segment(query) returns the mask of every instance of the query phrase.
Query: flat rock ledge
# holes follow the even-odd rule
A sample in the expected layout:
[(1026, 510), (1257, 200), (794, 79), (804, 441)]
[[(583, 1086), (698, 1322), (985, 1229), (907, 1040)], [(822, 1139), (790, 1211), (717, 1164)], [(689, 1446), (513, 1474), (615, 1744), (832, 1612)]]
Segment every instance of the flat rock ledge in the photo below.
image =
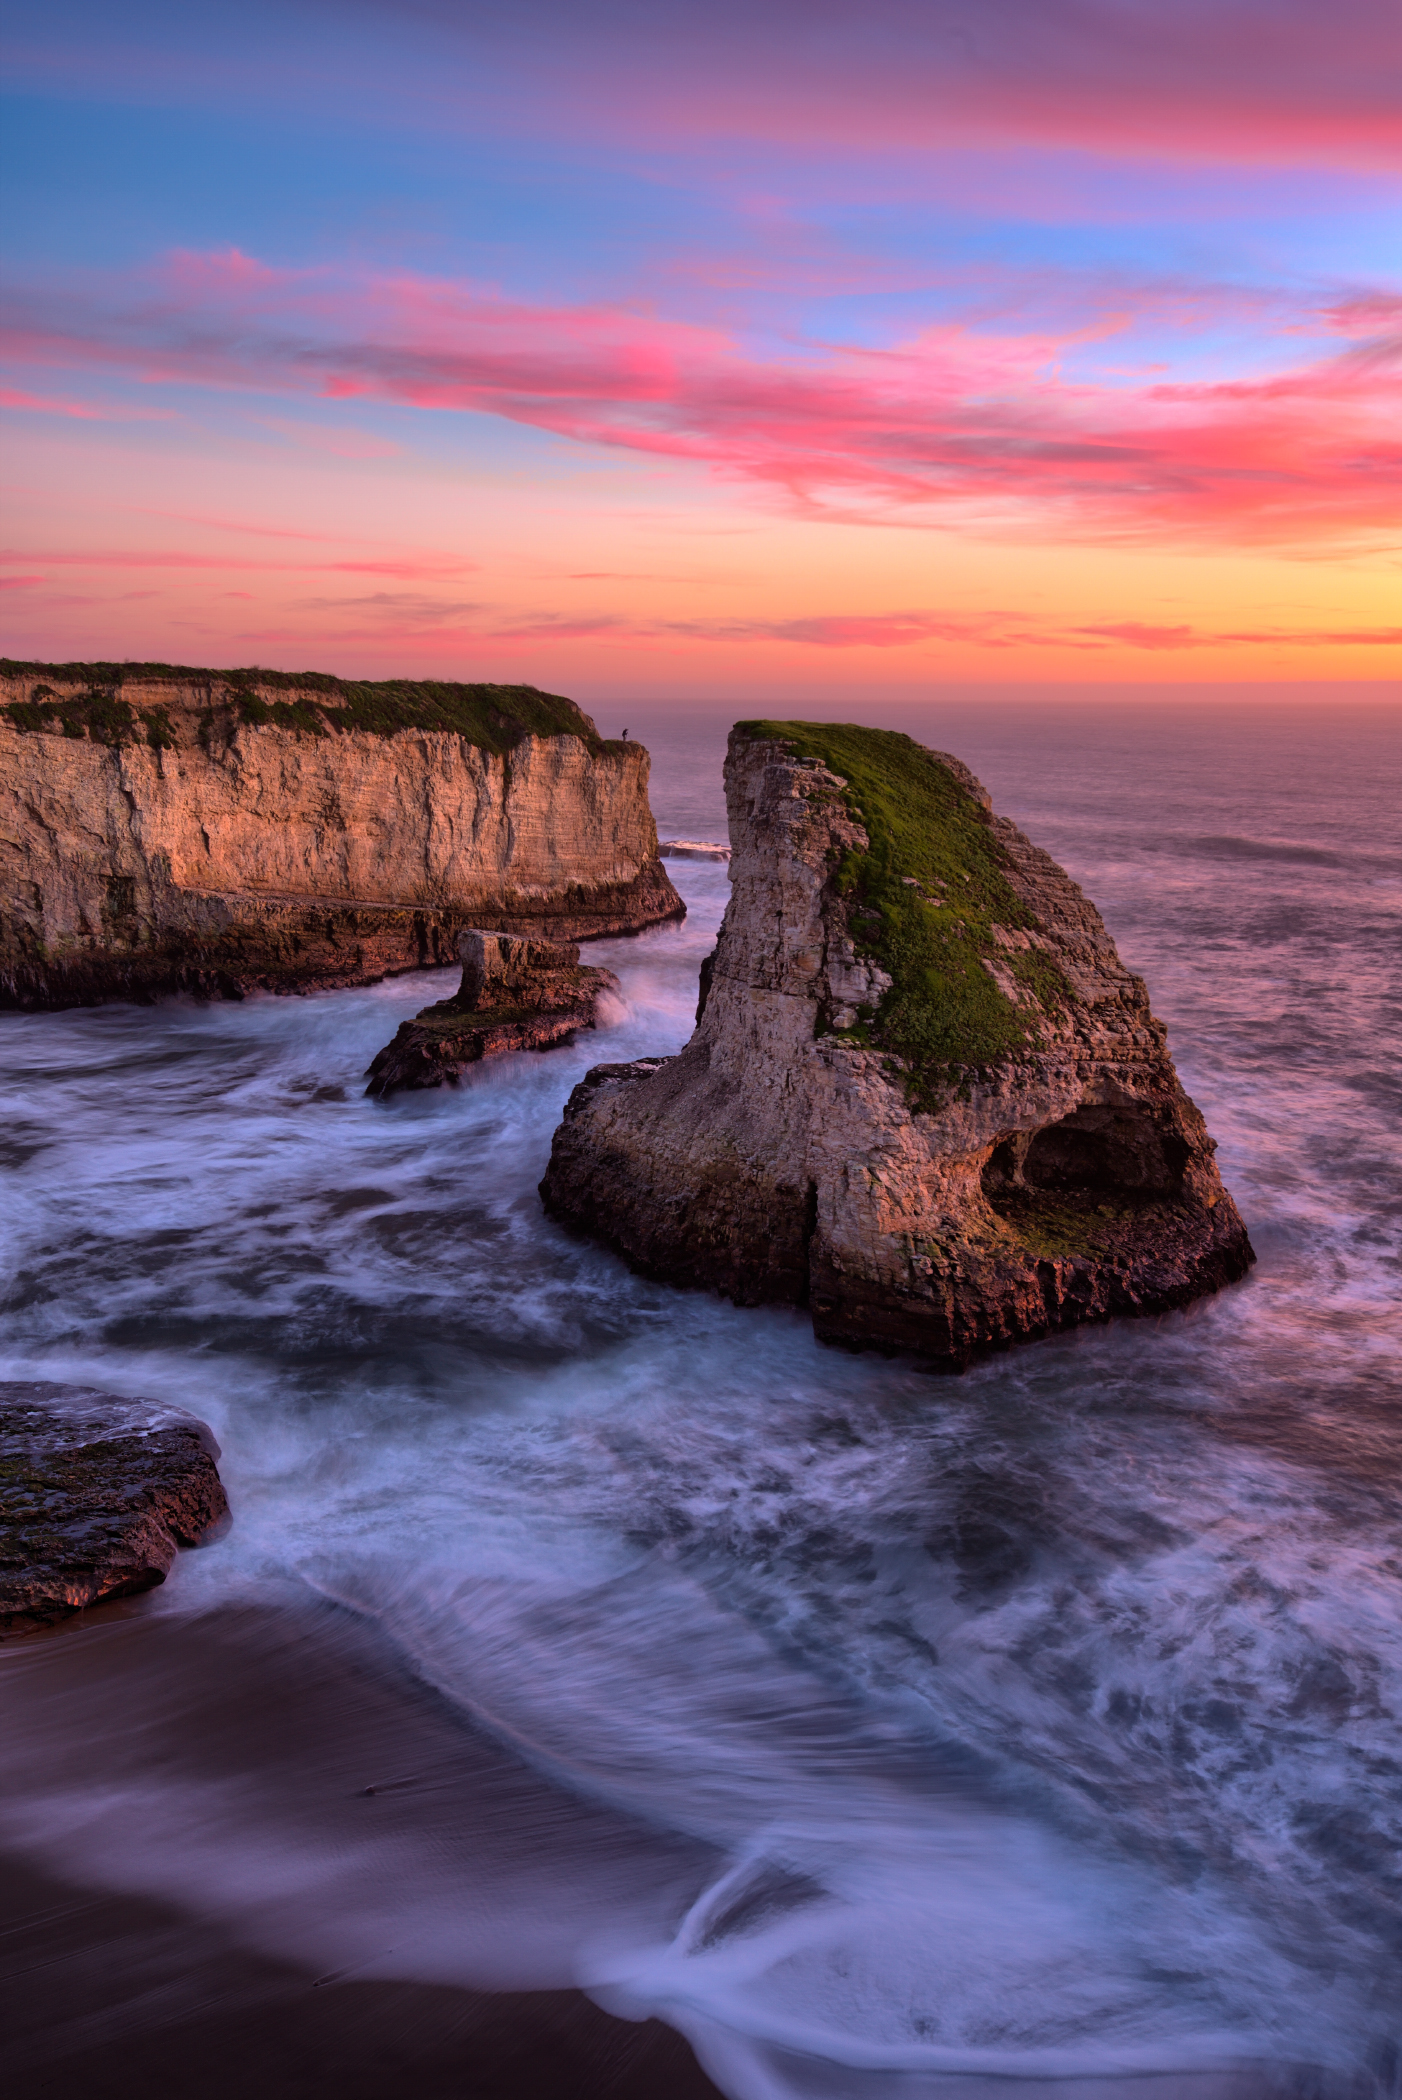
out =
[(391, 1042), (378, 1052), (368, 1069), (367, 1095), (382, 1098), (402, 1090), (435, 1088), (455, 1083), (468, 1065), (515, 1051), (544, 1050), (571, 1039), (579, 1030), (596, 1027), (600, 997), (622, 991), (618, 978), (606, 968), (580, 965), (578, 946), (524, 939), (476, 929), (463, 934), (459, 947), (464, 972), (458, 993), (402, 1024)]
[(1164, 1313), (1242, 1277), (1255, 1255), (1218, 1173), (1203, 1117), (1181, 1087), (1142, 980), (1124, 966), (1097, 911), (1061, 868), (1002, 817), (962, 762), (893, 733), (837, 724), (737, 724), (726, 761), (733, 889), (714, 954), (704, 966), (696, 1032), (678, 1056), (594, 1068), (570, 1097), (540, 1192), (550, 1215), (609, 1244), (651, 1277), (720, 1291), (739, 1303), (806, 1304), (819, 1339), (917, 1354), (953, 1370), (984, 1351), (1114, 1315)]
[(0, 1381), (0, 1633), (24, 1632), (48, 1624), (102, 1600), (143, 1591), (163, 1582), (179, 1547), (197, 1545), (228, 1518), (228, 1502), (216, 1468), (219, 1449), (205, 1423), (154, 1401), (123, 1401), (95, 1389), (57, 1383)]
[(716, 842), (685, 839), (662, 841), (658, 848), (660, 859), (715, 861), (728, 861), (731, 856), (731, 846)]

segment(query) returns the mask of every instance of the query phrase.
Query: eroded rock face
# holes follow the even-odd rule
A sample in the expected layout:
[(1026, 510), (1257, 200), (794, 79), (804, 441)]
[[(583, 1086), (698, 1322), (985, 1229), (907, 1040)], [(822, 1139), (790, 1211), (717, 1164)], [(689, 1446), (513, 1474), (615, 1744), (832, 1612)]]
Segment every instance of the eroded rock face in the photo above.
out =
[(541, 1192), (550, 1213), (611, 1243), (649, 1275), (718, 1289), (740, 1302), (806, 1302), (822, 1339), (904, 1348), (956, 1367), (977, 1350), (1114, 1314), (1175, 1308), (1242, 1275), (1253, 1258), (1241, 1220), (1220, 1181), (1204, 1120), (1179, 1083), (1143, 982), (1124, 967), (1097, 912), (1063, 870), (1003, 818), (962, 764), (886, 732), (799, 724), (738, 726), (726, 762), (733, 888), (691, 1043), (674, 1059), (595, 1068), (571, 1097)]
[(377, 1054), (368, 1069), (367, 1095), (383, 1097), (405, 1089), (433, 1088), (455, 1083), (467, 1065), (517, 1050), (543, 1050), (569, 1040), (578, 1030), (596, 1026), (600, 996), (622, 992), (618, 978), (608, 969), (579, 965), (579, 948), (472, 929), (460, 938), (463, 975), (458, 993), (427, 1008), (399, 1028), (394, 1039)]
[(178, 1547), (196, 1545), (226, 1518), (229, 1506), (215, 1465), (219, 1450), (205, 1424), (157, 1402), (123, 1401), (95, 1390), (52, 1382), (0, 1382), (0, 1630), (18, 1630), (52, 1621), (106, 1598), (143, 1591), (164, 1581)]
[[(649, 754), (635, 743), (604, 743), (574, 704), (513, 688), (404, 688), (413, 693), (496, 694), (501, 701), (459, 706), (466, 729), (401, 725), (378, 687), (221, 685), (215, 674), (193, 672), (163, 679), (128, 676), (109, 693), (89, 692), (73, 677), (0, 676), (0, 1005), (46, 1008), (185, 990), (208, 996), (368, 983), (395, 971), (453, 961), (460, 932), (472, 925), (567, 940), (635, 931), (685, 911), (660, 861), (648, 797)], [(424, 722), (453, 719), (453, 709), (417, 704)]]

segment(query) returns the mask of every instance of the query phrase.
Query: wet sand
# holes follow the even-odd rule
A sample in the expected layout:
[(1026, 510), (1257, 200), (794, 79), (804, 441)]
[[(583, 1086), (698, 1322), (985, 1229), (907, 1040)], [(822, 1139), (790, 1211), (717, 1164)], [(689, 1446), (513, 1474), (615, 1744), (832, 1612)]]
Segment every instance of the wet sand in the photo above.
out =
[[(43, 2100), (120, 2100), (155, 2092), (261, 2100), (433, 2100), (464, 2095), (551, 2100), (698, 2100), (715, 2092), (680, 2034), (656, 2021), (617, 2020), (568, 1987), (572, 1950), (597, 1906), (620, 1906), (641, 1930), (687, 1899), (700, 1857), (555, 1792), (464, 1723), (392, 1661), (375, 1635), (330, 1607), (222, 1611), (185, 1619), (130, 1605), (101, 1608), (55, 1635), (6, 1642), (0, 1660), (8, 1837), (0, 1856), (0, 2020), (7, 2077)], [(362, 1973), (395, 1964), (389, 1919), (426, 1904), (436, 1920), (440, 1966), (496, 1984), (514, 1973), (539, 1988), (501, 1989)], [(190, 1826), (217, 1804), (240, 1828), (211, 1849)], [(96, 1807), (77, 1829), (71, 1817), (77, 1789)], [(354, 1905), (372, 1921), (347, 1933), (341, 1911)]]
[(59, 1882), (8, 1854), (0, 1859), (0, 1931), (6, 1951), (0, 1971), (0, 2013), (8, 2071), (32, 2100), (127, 2100), (168, 2091), (213, 2100), (321, 2100), (332, 2093), (340, 2100), (545, 2100), (708, 2100), (717, 2093), (680, 2036), (657, 2020), (635, 2023), (612, 2019), (579, 1992), (484, 1993), (403, 1983), (316, 1982), (226, 1942), (204, 1924), (146, 1900), (99, 1895)]

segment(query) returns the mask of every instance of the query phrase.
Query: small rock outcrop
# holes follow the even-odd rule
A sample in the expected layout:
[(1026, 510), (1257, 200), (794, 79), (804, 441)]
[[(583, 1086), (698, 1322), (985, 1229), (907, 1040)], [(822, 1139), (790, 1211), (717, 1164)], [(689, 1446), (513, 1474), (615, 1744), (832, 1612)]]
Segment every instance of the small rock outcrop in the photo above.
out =
[(1255, 1257), (1218, 1174), (1203, 1117), (1181, 1088), (1143, 982), (1123, 965), (1098, 913), (1062, 869), (1003, 817), (964, 765), (895, 733), (840, 725), (748, 722), (732, 731), (726, 773), (734, 885), (690, 1044), (675, 1058), (596, 1067), (571, 1096), (540, 1192), (551, 1215), (608, 1242), (656, 1278), (719, 1289), (740, 1303), (806, 1303), (821, 1339), (905, 1349), (955, 1367), (978, 1351), (1086, 1321), (1176, 1308), (1241, 1276)]
[(0, 1382), (0, 1632), (43, 1625), (103, 1599), (139, 1592), (163, 1582), (179, 1547), (196, 1545), (225, 1520), (229, 1505), (217, 1471), (218, 1447), (204, 1423), (160, 1403), (119, 1400), (97, 1390), (52, 1382)]
[(382, 1098), (400, 1090), (433, 1088), (455, 1083), (467, 1065), (518, 1050), (543, 1050), (569, 1040), (578, 1030), (596, 1026), (600, 996), (622, 991), (618, 978), (607, 968), (580, 966), (578, 947), (473, 930), (461, 936), (462, 982), (454, 997), (430, 1006), (400, 1027), (392, 1041), (376, 1054), (369, 1068), (367, 1094)]
[(354, 985), (455, 958), (458, 934), (474, 926), (564, 941), (627, 933), (685, 914), (662, 863), (648, 799), (649, 753), (637, 743), (605, 740), (574, 702), (529, 688), (402, 681), (358, 684), (316, 674), (202, 671), (155, 665), (41, 665), (0, 661), (0, 1007), (53, 1008), (185, 991), (209, 997)]
[(719, 842), (682, 839), (662, 841), (659, 847), (660, 859), (715, 861), (728, 861), (731, 856), (730, 846)]

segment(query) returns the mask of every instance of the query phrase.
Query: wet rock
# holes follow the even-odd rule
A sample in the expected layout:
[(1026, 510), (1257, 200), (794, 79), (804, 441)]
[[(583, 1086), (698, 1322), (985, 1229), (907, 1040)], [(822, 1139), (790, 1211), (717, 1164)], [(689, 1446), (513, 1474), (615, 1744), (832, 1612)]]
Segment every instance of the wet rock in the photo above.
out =
[(229, 1505), (215, 1465), (219, 1448), (203, 1422), (154, 1401), (122, 1401), (99, 1391), (55, 1382), (0, 1382), (0, 1631), (17, 1631), (50, 1622), (106, 1598), (139, 1592), (163, 1582), (179, 1546), (196, 1546), (226, 1519)]
[(571, 1096), (540, 1191), (551, 1214), (614, 1245), (647, 1275), (723, 1291), (740, 1303), (806, 1303), (821, 1339), (910, 1350), (956, 1368), (976, 1351), (1116, 1314), (1166, 1311), (1240, 1277), (1254, 1258), (1240, 1218), (1218, 1175), (1203, 1117), (1181, 1088), (1143, 981), (1125, 968), (1095, 908), (1054, 861), (993, 810), (987, 793), (959, 761), (890, 732), (834, 724), (738, 724), (726, 760), (733, 889), (688, 1046), (673, 1059), (599, 1068)]
[(454, 997), (431, 1006), (399, 1028), (394, 1039), (377, 1054), (368, 1069), (368, 1094), (380, 1098), (401, 1090), (431, 1088), (455, 1083), (467, 1065), (517, 1050), (543, 1050), (568, 1040), (580, 1029), (595, 1027), (600, 996), (621, 991), (618, 978), (605, 968), (579, 965), (579, 947), (472, 930), (461, 936), (462, 984)]
[(660, 842), (658, 851), (661, 859), (727, 861), (731, 858), (731, 846), (717, 842), (679, 839)]

